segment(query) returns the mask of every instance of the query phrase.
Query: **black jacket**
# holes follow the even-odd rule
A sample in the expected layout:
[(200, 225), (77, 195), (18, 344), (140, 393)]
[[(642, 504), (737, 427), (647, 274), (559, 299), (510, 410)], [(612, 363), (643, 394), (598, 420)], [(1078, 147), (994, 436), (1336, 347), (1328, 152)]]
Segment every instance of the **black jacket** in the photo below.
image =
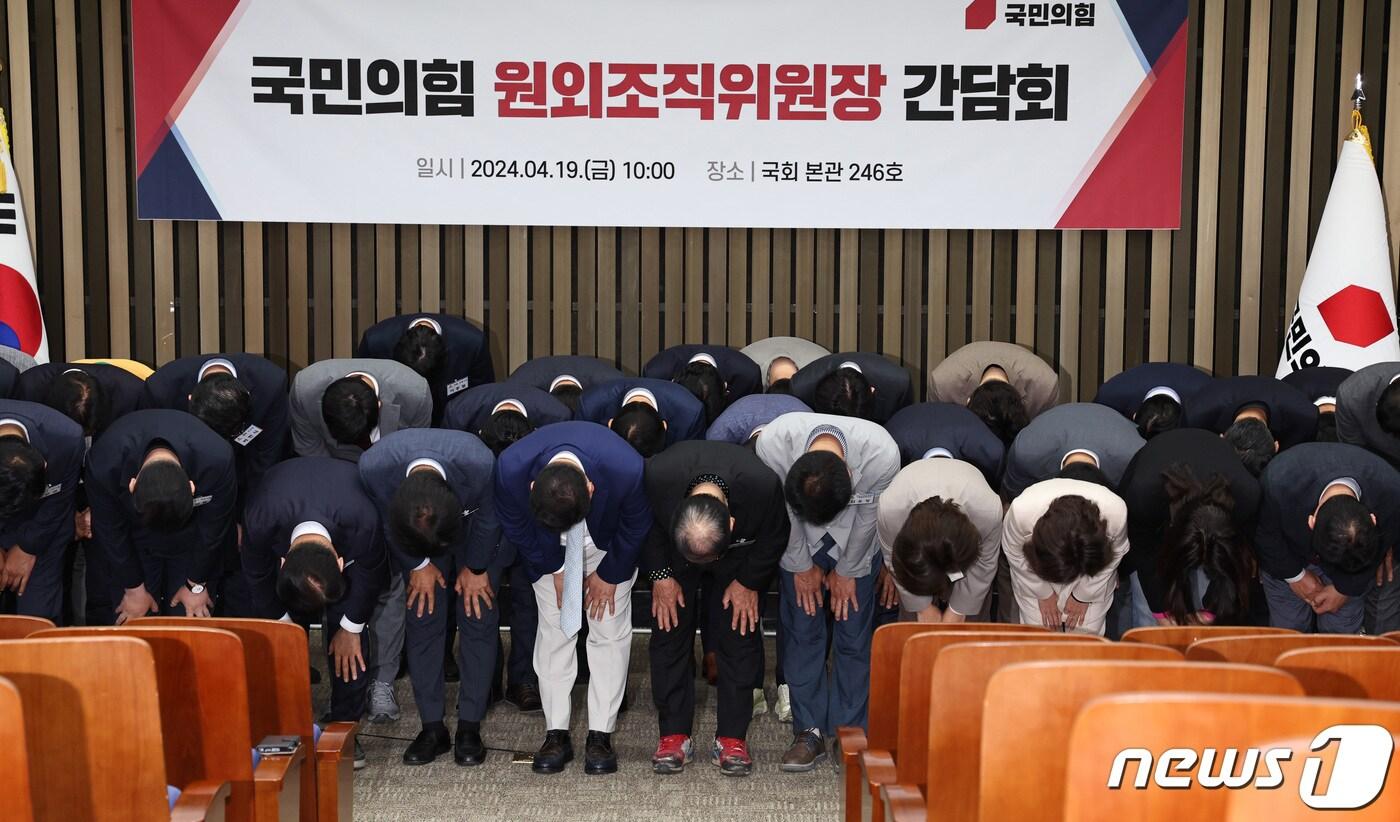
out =
[(516, 399), (525, 407), (527, 418), (534, 428), (571, 419), (572, 415), (568, 407), (544, 390), (511, 380), (474, 387), (458, 394), (448, 401), (447, 408), (440, 425), (441, 428), (477, 434), (491, 416), (492, 410), (499, 402), (509, 399)]
[(1223, 433), (1232, 425), (1238, 412), (1248, 406), (1262, 406), (1267, 410), (1269, 427), (1282, 450), (1312, 440), (1316, 430), (1318, 412), (1311, 399), (1296, 388), (1272, 377), (1262, 376), (1235, 376), (1215, 379), (1198, 390), (1184, 405), (1187, 426)]
[(100, 436), (114, 421), (139, 408), (148, 407), (144, 402), (146, 388), (144, 382), (138, 377), (122, 368), (104, 363), (49, 363), (37, 365), (22, 373), (16, 386), (15, 398), (42, 404), (55, 377), (73, 368), (89, 374), (99, 384), (105, 406), (98, 419), (96, 436)]
[(597, 384), (623, 378), (624, 374), (610, 363), (596, 357), (576, 355), (554, 355), (531, 359), (517, 367), (508, 378), (512, 381), (521, 382), (548, 392), (552, 383), (558, 376), (571, 375), (578, 381), (583, 390)]
[(674, 380), (681, 374), (694, 356), (701, 353), (710, 354), (716, 361), (716, 368), (727, 386), (725, 401), (726, 406), (745, 396), (762, 392), (762, 376), (758, 365), (750, 358), (735, 348), (719, 345), (684, 344), (672, 346), (658, 353), (647, 362), (641, 372), (641, 376), (655, 379)]
[(62, 552), (73, 539), (75, 503), (86, 446), (81, 428), (65, 416), (43, 405), (15, 400), (0, 400), (0, 421), (14, 419), (26, 428), (29, 444), (41, 454), (45, 462), (45, 491), (37, 506), (28, 516), (0, 521), (0, 547), (18, 546), (28, 554), (37, 555), (55, 551)]
[(792, 378), (791, 386), (793, 394), (812, 406), (817, 386), (821, 379), (840, 368), (845, 362), (853, 362), (858, 366), (875, 392), (871, 420), (882, 425), (901, 409), (910, 404), (912, 394), (910, 373), (904, 367), (882, 355), (859, 352), (829, 354), (816, 360), (798, 371)]
[(998, 489), (1004, 465), (1005, 445), (976, 415), (964, 406), (951, 403), (927, 402), (911, 405), (897, 412), (886, 422), (885, 427), (899, 447), (902, 467), (923, 458), (930, 449), (943, 448), (949, 451), (952, 458), (967, 462), (978, 468), (993, 489)]
[(443, 365), (438, 373), (427, 377), (433, 397), (433, 421), (435, 426), (441, 420), (448, 400), (467, 388), (496, 381), (488, 341), (484, 332), (466, 319), (444, 314), (416, 313), (387, 318), (365, 330), (356, 349), (355, 356), (359, 358), (393, 359), (394, 346), (413, 323), (421, 319), (430, 319), (440, 326), (446, 353)]

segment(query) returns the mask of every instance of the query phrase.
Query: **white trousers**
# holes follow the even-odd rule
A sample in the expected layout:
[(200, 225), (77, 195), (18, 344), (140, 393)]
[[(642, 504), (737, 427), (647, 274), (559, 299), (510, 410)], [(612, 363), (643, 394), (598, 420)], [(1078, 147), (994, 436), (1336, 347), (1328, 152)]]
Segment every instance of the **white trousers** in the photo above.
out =
[[(586, 644), (590, 674), (588, 689), (588, 726), (590, 731), (613, 733), (625, 688), (632, 642), (631, 603), (630, 595), (636, 576), (635, 571), (631, 580), (616, 585), (614, 599), (615, 611), (598, 621), (586, 615), (588, 634)], [(532, 583), (539, 615), (533, 660), (548, 730), (569, 730), (571, 715), (571, 692), (577, 673), (577, 637), (566, 637), (560, 628), (560, 614), (552, 574), (546, 574)], [(595, 571), (607, 553), (597, 548), (590, 537), (585, 536), (585, 577)]]

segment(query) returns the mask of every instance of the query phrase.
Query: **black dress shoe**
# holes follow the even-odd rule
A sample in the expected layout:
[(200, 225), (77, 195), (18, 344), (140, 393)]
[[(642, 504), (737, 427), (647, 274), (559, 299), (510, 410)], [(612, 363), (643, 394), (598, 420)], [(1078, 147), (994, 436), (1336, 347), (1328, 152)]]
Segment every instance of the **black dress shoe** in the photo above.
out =
[(417, 736), (403, 754), (403, 762), (407, 765), (424, 765), (433, 762), (437, 756), (445, 754), (452, 749), (452, 743), (448, 731), (444, 728), (429, 729), (425, 728)]
[(463, 728), (459, 726), (454, 743), (453, 751), (455, 763), (460, 766), (474, 766), (482, 764), (486, 757), (486, 748), (478, 731)]
[(573, 760), (574, 754), (569, 732), (565, 730), (548, 730), (544, 743), (533, 759), (532, 769), (535, 773), (550, 774), (561, 772), (567, 763)]
[(444, 678), (447, 683), (456, 683), (460, 681), (460, 670), (454, 654), (449, 654), (445, 657), (444, 664)]
[(508, 687), (505, 696), (506, 701), (516, 706), (519, 711), (527, 713), (541, 711), (542, 704), (538, 687), (531, 683), (521, 683)]
[(587, 735), (585, 758), (585, 773), (591, 775), (608, 774), (617, 772), (617, 757), (610, 740), (610, 734), (601, 732), (591, 731)]

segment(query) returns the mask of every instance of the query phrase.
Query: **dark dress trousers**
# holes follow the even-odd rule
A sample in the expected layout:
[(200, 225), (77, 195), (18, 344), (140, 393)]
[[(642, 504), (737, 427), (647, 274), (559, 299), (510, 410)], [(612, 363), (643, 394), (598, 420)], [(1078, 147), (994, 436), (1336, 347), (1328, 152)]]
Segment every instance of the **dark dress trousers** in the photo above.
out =
[(827, 355), (818, 359), (799, 370), (793, 377), (791, 385), (793, 394), (808, 404), (812, 405), (818, 383), (826, 376), (849, 362), (856, 364), (875, 391), (872, 413), (872, 421), (882, 424), (889, 420), (896, 412), (910, 404), (912, 395), (910, 374), (905, 368), (881, 355), (861, 352), (847, 352)]
[(433, 400), (433, 420), (436, 425), (441, 419), (448, 400), (467, 388), (494, 382), (494, 371), (487, 338), (482, 330), (464, 318), (443, 314), (416, 313), (396, 316), (381, 321), (365, 330), (356, 349), (355, 357), (362, 358), (393, 359), (393, 351), (399, 339), (415, 322), (425, 319), (435, 322), (440, 328), (446, 351), (444, 363), (439, 372), (428, 378)]
[(523, 383), (510, 380), (505, 382), (495, 383), (474, 387), (458, 394), (448, 401), (447, 408), (441, 423), (441, 428), (477, 434), (490, 418), (496, 405), (505, 400), (517, 400), (525, 409), (527, 418), (534, 428), (571, 419), (572, 415), (568, 408), (545, 390)]
[(670, 381), (645, 378), (623, 378), (587, 387), (581, 395), (577, 419), (605, 425), (622, 410), (622, 400), (630, 390), (641, 388), (650, 391), (656, 399), (659, 413), (666, 424), (665, 443), (668, 447), (680, 441), (703, 438), (706, 428), (704, 409), (698, 400), (684, 388)]
[(1100, 387), (1093, 401), (1112, 408), (1129, 419), (1134, 417), (1148, 392), (1159, 387), (1171, 388), (1178, 395), (1180, 404), (1185, 408), (1191, 396), (1211, 381), (1211, 375), (1195, 366), (1178, 363), (1163, 362), (1159, 363), (1144, 363), (1127, 369), (1104, 382)]
[(1318, 411), (1312, 400), (1296, 388), (1272, 377), (1255, 375), (1216, 378), (1193, 394), (1185, 409), (1187, 426), (1223, 433), (1232, 425), (1238, 412), (1250, 406), (1263, 406), (1267, 411), (1269, 427), (1282, 450), (1312, 440), (1316, 431)]
[(726, 406), (743, 397), (762, 392), (762, 374), (757, 364), (740, 350), (728, 346), (684, 344), (672, 346), (659, 352), (646, 363), (641, 372), (644, 377), (667, 380), (675, 380), (697, 354), (707, 354), (714, 358), (717, 370), (726, 384)]
[(948, 451), (951, 458), (967, 462), (978, 468), (993, 489), (1000, 485), (1006, 446), (976, 415), (964, 406), (943, 402), (927, 402), (912, 405), (900, 410), (884, 426), (899, 447), (902, 467), (923, 458), (933, 449), (940, 448)]
[[(719, 634), (715, 638), (719, 675), (717, 687), (718, 735), (744, 739), (752, 716), (752, 689), (763, 673), (762, 631), (749, 631), (745, 637), (732, 627), (732, 613), (721, 604), (726, 589), (735, 581), (762, 596), (768, 588), (787, 543), (790, 526), (784, 503), (781, 480), (751, 450), (730, 443), (696, 441), (680, 443), (647, 461), (645, 479), (647, 496), (655, 516), (655, 525), (644, 547), (646, 571), (668, 573), (680, 586), (686, 605), (678, 609), (679, 624), (666, 632), (654, 626), (649, 645), (654, 699), (659, 713), (660, 735), (691, 734), (695, 702), (694, 637), (702, 609), (699, 592), (702, 585)], [(692, 565), (678, 552), (671, 538), (670, 523), (693, 482), (702, 474), (715, 474), (727, 483), (729, 508), (734, 524), (729, 546), (721, 557), (710, 564)]]
[(145, 384), (139, 377), (119, 367), (104, 363), (48, 363), (37, 365), (21, 374), (16, 387), (15, 398), (38, 403), (42, 403), (54, 378), (70, 370), (83, 371), (92, 377), (100, 387), (105, 408), (97, 423), (97, 436), (101, 434), (113, 421), (141, 407), (145, 407)]

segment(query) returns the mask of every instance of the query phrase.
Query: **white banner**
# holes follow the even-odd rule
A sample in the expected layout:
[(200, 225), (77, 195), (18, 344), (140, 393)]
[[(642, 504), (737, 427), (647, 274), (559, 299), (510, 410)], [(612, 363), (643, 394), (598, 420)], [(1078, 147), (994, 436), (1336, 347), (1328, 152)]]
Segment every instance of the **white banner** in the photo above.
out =
[(1179, 225), (1186, 6), (1184, 0), (1090, 0), (1066, 3), (1005, 3), (992, 0), (594, 0), (478, 2), (435, 0), (133, 0), (133, 23), (140, 217), (281, 221), (571, 225), (1063, 228), (1171, 228)]

